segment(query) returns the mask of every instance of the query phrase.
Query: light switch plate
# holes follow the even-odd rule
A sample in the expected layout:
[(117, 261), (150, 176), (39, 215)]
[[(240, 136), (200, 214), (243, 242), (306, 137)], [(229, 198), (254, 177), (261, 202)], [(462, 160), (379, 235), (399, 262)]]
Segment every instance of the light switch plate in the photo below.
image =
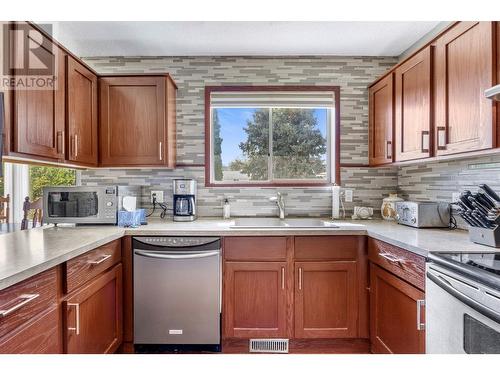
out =
[(353, 190), (348, 189), (350, 190), (345, 190), (344, 195), (345, 193), (345, 202), (352, 202), (353, 200)]
[(160, 203), (164, 203), (164, 193), (165, 192), (156, 190), (157, 191), (151, 191), (151, 202), (153, 202), (153, 195), (156, 195), (156, 202)]

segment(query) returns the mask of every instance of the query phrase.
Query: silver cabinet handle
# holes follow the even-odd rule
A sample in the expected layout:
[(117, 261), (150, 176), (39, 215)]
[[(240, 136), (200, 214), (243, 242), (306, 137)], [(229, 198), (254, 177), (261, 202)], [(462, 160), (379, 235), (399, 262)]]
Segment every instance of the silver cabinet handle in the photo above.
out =
[(104, 262), (112, 256), (112, 254), (105, 254), (102, 258), (98, 260), (91, 261), (87, 262), (91, 265), (98, 265)]
[(421, 152), (423, 153), (427, 153), (429, 152), (430, 142), (430, 136), (429, 131), (425, 131), (425, 130), (421, 132)]
[(425, 300), (418, 300), (416, 301), (417, 313), (417, 330), (425, 330), (425, 323), (422, 323), (421, 318), (421, 313), (422, 309), (425, 305)]
[(23, 294), (18, 297), (18, 298), (23, 300), (21, 302), (15, 305), (8, 309), (2, 310), (0, 310), (0, 318), (4, 318), (18, 310), (22, 307), (39, 297), (39, 294)]
[(386, 159), (392, 159), (392, 141), (386, 141)]
[(298, 272), (299, 270), (299, 276), (298, 274), (299, 280), (298, 279), (299, 286), (298, 284), (299, 290), (302, 290), (302, 267), (299, 267)]
[(446, 127), (437, 127), (437, 146), (438, 150), (445, 150), (447, 141), (446, 138)]
[(65, 154), (65, 132), (63, 131), (58, 131), (56, 134), (56, 147), (57, 153)]
[(379, 255), (392, 263), (397, 263), (401, 265), (405, 263), (405, 260), (397, 257), (391, 254), (387, 253), (379, 253)]
[(74, 153), (75, 159), (78, 155), (78, 136), (79, 135), (75, 134), (74, 139)]
[(162, 147), (162, 143), (160, 140), (159, 145), (159, 160), (162, 161), (163, 159), (163, 152)]
[(281, 267), (281, 287), (284, 291), (285, 287), (285, 267)]
[(163, 259), (182, 259), (205, 258), (221, 254), (219, 251), (203, 252), (198, 252), (186, 254), (183, 254), (179, 252), (151, 252), (135, 250), (134, 254), (145, 257)]
[(75, 311), (76, 317), (75, 321), (76, 327), (68, 327), (68, 330), (71, 331), (75, 331), (76, 335), (79, 335), (80, 331), (80, 312), (79, 303), (68, 303), (67, 306), (70, 307), (75, 307)]

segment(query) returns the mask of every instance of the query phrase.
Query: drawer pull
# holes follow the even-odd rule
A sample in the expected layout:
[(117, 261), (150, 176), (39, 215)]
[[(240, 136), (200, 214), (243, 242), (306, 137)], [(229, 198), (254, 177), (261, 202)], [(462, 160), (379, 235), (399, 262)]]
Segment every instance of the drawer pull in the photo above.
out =
[(68, 307), (75, 307), (75, 312), (76, 316), (75, 317), (75, 321), (76, 327), (68, 327), (68, 331), (75, 331), (76, 335), (79, 335), (80, 331), (80, 313), (79, 304), (77, 303), (67, 303)]
[(104, 262), (112, 256), (112, 254), (107, 254), (102, 257), (102, 258), (98, 260), (91, 261), (87, 262), (91, 265), (98, 265)]
[(19, 298), (23, 300), (23, 301), (8, 309), (2, 310), (0, 310), (0, 318), (3, 318), (18, 310), (22, 307), (39, 297), (39, 294), (23, 294), (18, 297)]
[(299, 290), (302, 290), (302, 267), (298, 267), (300, 268), (298, 269), (299, 273), (298, 278), (299, 278), (298, 282), (298, 286)]
[(396, 263), (402, 266), (405, 262), (405, 260), (397, 257), (391, 254), (387, 253), (379, 253), (379, 255), (387, 260), (392, 263)]
[(422, 318), (421, 317), (422, 313), (422, 309), (425, 305), (425, 300), (418, 300), (416, 301), (417, 313), (417, 330), (425, 330), (425, 323), (422, 322)]
[(283, 291), (285, 288), (285, 267), (281, 267), (281, 287)]

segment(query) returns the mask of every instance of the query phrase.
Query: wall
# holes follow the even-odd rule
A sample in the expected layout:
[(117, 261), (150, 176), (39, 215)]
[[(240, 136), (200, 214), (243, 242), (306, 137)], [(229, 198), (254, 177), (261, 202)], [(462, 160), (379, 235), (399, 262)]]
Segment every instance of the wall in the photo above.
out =
[(466, 190), (477, 191), (478, 184), (485, 183), (500, 193), (500, 154), (495, 155), (463, 159), (459, 160), (434, 162), (402, 167), (398, 168), (398, 191), (405, 198), (415, 200), (435, 200), (452, 202), (452, 193)]
[[(349, 211), (353, 205), (366, 205), (376, 208), (380, 207), (382, 197), (397, 189), (397, 168), (370, 169), (364, 166), (368, 164), (368, 101), (367, 86), (397, 62), (397, 58), (347, 57), (146, 57), (129, 58), (111, 57), (107, 58), (83, 58), (86, 62), (100, 73), (147, 73), (170, 72), (179, 87), (177, 97), (178, 150), (177, 163), (182, 166), (174, 171), (158, 169), (100, 169), (81, 172), (81, 184), (124, 184), (145, 185), (143, 201), (148, 201), (149, 190), (163, 189), (171, 198), (171, 179), (175, 177), (189, 177), (198, 180), (199, 212), (202, 216), (221, 216), (220, 206), (224, 196), (232, 197), (232, 214), (237, 215), (276, 215), (276, 207), (267, 199), (276, 193), (276, 188), (204, 188), (204, 153), (204, 85), (338, 85), (341, 89), (341, 163), (358, 165), (341, 168), (342, 186), (354, 189), (354, 203), (346, 205)], [(331, 195), (329, 187), (279, 188), (285, 195), (288, 213), (294, 215), (326, 216), (331, 212)]]

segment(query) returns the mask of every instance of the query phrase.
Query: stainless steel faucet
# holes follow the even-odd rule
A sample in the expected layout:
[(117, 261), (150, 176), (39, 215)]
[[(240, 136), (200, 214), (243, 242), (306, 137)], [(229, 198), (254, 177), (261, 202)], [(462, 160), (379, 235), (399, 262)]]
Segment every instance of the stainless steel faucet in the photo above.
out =
[(280, 219), (284, 219), (285, 217), (285, 204), (283, 195), (279, 192), (277, 192), (277, 196), (273, 197), (270, 198), (270, 201), (276, 202), (277, 205), (279, 210), (279, 217)]

